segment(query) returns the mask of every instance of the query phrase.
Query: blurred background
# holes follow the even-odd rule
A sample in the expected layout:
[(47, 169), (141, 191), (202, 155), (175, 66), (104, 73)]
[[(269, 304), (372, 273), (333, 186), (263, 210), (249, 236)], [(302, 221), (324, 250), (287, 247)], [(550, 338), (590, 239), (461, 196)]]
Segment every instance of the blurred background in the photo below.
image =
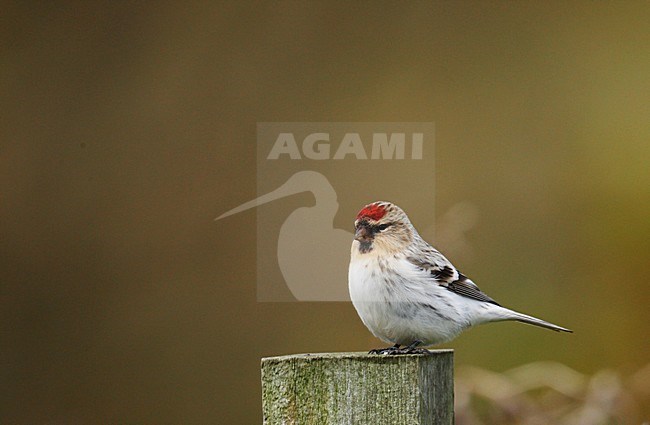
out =
[[(3, 2), (1, 22), (0, 111), (0, 423), (16, 424), (156, 423), (160, 424), (261, 423), (259, 360), (264, 356), (306, 352), (367, 350), (379, 346), (348, 303), (260, 303), (256, 301), (256, 230), (254, 210), (214, 223), (214, 217), (256, 196), (256, 123), (266, 121), (432, 121), (436, 123), (435, 205), (402, 205), (416, 222), (436, 217), (437, 246), (485, 291), (504, 304), (574, 329), (574, 335), (561, 335), (510, 322), (478, 327), (445, 346), (456, 350), (457, 403), (496, 394), (491, 382), (521, 382), (516, 371), (532, 362), (553, 362), (567, 381), (582, 383), (570, 395), (577, 404), (589, 399), (591, 385), (614, 395), (613, 420), (639, 423), (650, 418), (649, 357), (650, 195), (650, 5), (646, 2), (441, 2), (412, 4), (149, 2), (90, 2)], [(371, 199), (341, 199), (334, 225), (348, 230), (359, 207)], [(281, 215), (314, 202), (307, 193), (264, 207)], [(460, 216), (463, 240), (447, 236)], [(500, 422), (525, 423), (513, 409)], [(422, 191), (414, 182), (400, 182), (403, 191)], [(479, 415), (457, 418), (464, 423), (481, 423)], [(478, 402), (480, 411), (503, 411)]]

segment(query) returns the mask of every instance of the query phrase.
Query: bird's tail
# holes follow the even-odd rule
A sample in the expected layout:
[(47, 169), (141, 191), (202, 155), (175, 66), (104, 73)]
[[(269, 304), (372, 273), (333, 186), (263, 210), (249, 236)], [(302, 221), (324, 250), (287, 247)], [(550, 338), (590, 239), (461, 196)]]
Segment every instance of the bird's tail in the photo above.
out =
[(572, 333), (573, 331), (569, 329), (562, 327), (531, 316), (521, 313), (513, 311), (510, 311), (510, 316), (507, 320), (514, 320), (525, 323), (541, 327), (559, 332), (565, 332)]
[(567, 332), (572, 333), (572, 330), (547, 322), (538, 318), (514, 311), (501, 306), (491, 305), (488, 311), (482, 310), (479, 323), (502, 321), (517, 321), (541, 327), (559, 332)]

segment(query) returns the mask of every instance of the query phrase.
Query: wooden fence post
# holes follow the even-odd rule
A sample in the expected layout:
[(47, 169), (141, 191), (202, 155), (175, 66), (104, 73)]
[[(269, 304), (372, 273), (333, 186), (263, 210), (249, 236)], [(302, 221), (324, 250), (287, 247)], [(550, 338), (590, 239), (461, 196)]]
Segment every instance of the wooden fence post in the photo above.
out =
[(370, 425), (411, 424), (416, 425), (453, 424), (453, 350), (433, 350), (431, 355), (369, 355), (365, 353), (340, 353), (304, 354), (265, 358), (261, 360), (263, 415), (265, 425), (287, 424), (344, 425)]

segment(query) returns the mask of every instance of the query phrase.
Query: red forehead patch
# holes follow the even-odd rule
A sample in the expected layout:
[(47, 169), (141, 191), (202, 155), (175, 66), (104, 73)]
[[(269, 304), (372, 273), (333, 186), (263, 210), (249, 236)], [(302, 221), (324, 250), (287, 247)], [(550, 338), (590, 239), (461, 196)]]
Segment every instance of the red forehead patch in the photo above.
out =
[(358, 214), (356, 218), (358, 220), (365, 217), (376, 221), (381, 219), (385, 215), (386, 211), (385, 207), (381, 205), (375, 204), (369, 204), (361, 210)]

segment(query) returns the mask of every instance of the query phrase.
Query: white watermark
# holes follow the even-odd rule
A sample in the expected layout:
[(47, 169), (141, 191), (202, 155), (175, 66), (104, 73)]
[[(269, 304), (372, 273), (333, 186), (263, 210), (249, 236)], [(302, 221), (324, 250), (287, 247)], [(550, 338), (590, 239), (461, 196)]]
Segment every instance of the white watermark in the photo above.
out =
[[(426, 202), (433, 212), (434, 190), (434, 123), (257, 123), (257, 198), (244, 203), (222, 214), (219, 220), (255, 207), (257, 227), (257, 300), (262, 301), (349, 301), (347, 273), (353, 234), (352, 224), (357, 211), (368, 203), (379, 200), (388, 200), (404, 205)], [(424, 184), (428, 190), (404, 190)], [(339, 210), (341, 199), (345, 202), (341, 209), (344, 217)]]
[[(407, 142), (407, 133), (372, 133), (371, 154), (369, 158), (359, 133), (345, 133), (337, 147), (333, 156), (329, 156), (332, 150), (330, 133), (312, 133), (305, 136), (301, 143), (302, 156), (294, 133), (280, 133), (267, 156), (267, 160), (278, 160), (283, 154), (292, 159), (299, 159), (326, 160), (330, 159), (339, 160), (350, 157), (358, 160), (377, 159), (387, 160), (398, 159), (405, 159), (405, 154)], [(422, 159), (424, 133), (412, 133), (410, 141), (410, 159), (417, 160)]]

